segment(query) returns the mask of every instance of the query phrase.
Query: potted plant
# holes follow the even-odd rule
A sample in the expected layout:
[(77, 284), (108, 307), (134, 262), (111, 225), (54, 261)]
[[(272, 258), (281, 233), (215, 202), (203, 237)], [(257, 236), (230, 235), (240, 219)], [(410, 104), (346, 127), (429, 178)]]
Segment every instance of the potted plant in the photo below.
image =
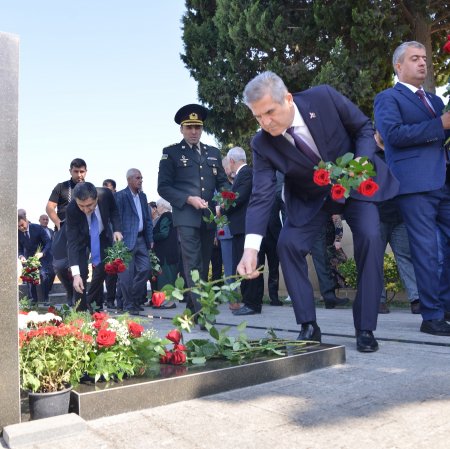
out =
[(71, 388), (78, 383), (86, 368), (92, 343), (92, 336), (82, 332), (76, 325), (62, 323), (62, 319), (52, 313), (40, 314), (33, 312), (21, 312), (19, 316), (19, 351), (21, 388), (29, 392), (30, 411), (31, 419), (37, 419), (56, 415), (68, 412), (70, 393)]

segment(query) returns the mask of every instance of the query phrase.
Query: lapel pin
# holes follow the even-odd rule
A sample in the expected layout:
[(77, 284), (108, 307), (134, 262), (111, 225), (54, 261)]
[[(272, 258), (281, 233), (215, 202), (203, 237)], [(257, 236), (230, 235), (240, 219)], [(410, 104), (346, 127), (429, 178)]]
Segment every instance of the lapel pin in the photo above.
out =
[(310, 114), (310, 119), (312, 119), (316, 118), (316, 114), (313, 112), (308, 113)]

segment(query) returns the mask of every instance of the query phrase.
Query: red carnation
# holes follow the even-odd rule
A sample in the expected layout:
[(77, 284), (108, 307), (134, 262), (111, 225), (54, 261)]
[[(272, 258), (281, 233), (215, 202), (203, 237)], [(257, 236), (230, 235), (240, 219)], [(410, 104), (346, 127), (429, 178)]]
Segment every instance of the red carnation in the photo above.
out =
[(447, 35), (447, 41), (443, 47), (443, 51), (450, 54), (450, 35)]
[(218, 232), (218, 236), (223, 236), (225, 235), (225, 231), (223, 229), (219, 229)]
[(181, 332), (177, 329), (175, 329), (171, 331), (166, 335), (166, 338), (173, 342), (174, 344), (178, 345), (181, 339)]
[(96, 340), (100, 348), (101, 347), (108, 347), (114, 345), (116, 337), (116, 332), (105, 329), (101, 329), (98, 333)]
[(128, 324), (128, 328), (129, 332), (132, 337), (137, 338), (141, 336), (143, 331), (144, 331), (144, 327), (136, 322), (130, 321)]
[(358, 192), (363, 195), (366, 196), (373, 196), (379, 188), (378, 184), (371, 179), (370, 178), (362, 182), (358, 188)]
[(160, 307), (163, 303), (165, 300), (165, 293), (163, 292), (154, 292), (152, 296), (152, 302), (153, 306), (158, 307)]
[(320, 186), (325, 186), (329, 184), (330, 184), (330, 174), (328, 170), (322, 169), (318, 169), (314, 171), (313, 182)]
[(334, 184), (332, 187), (331, 192), (331, 196), (333, 200), (338, 200), (343, 199), (346, 191), (346, 188), (339, 184)]

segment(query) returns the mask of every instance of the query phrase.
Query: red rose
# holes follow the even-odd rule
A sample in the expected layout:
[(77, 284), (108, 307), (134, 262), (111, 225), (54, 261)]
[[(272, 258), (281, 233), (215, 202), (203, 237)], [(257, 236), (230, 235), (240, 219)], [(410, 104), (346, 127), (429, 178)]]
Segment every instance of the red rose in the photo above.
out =
[(123, 260), (120, 258), (116, 258), (112, 263), (117, 266), (118, 265), (123, 263)]
[(371, 179), (370, 178), (362, 182), (358, 188), (358, 192), (363, 195), (366, 196), (373, 196), (379, 188), (378, 184)]
[(177, 345), (180, 342), (181, 338), (181, 332), (177, 329), (175, 329), (171, 331), (166, 335), (166, 338), (173, 342), (173, 343)]
[(187, 347), (185, 345), (181, 344), (175, 344), (174, 346), (174, 350), (185, 351), (187, 351)]
[(96, 329), (107, 328), (107, 323), (104, 322), (106, 321), (100, 320), (96, 320), (95, 322), (94, 320), (93, 327)]
[(157, 277), (156, 276), (152, 276), (151, 279), (152, 282), (156, 282), (157, 281)]
[(126, 265), (122, 262), (116, 265), (117, 271), (119, 273), (121, 273), (125, 271), (126, 269)]
[(56, 310), (53, 306), (49, 306), (47, 310), (49, 312), (47, 313), (52, 313), (56, 315), (57, 315), (57, 311)]
[(330, 174), (328, 170), (322, 169), (318, 169), (314, 171), (313, 182), (320, 186), (325, 186), (329, 184), (330, 184)]
[(100, 348), (101, 347), (108, 347), (114, 345), (116, 337), (116, 332), (105, 329), (101, 329), (98, 333), (96, 340)]
[(152, 296), (152, 304), (156, 307), (160, 307), (163, 303), (165, 300), (165, 293), (163, 292), (154, 292)]
[(342, 185), (338, 184), (334, 184), (332, 187), (331, 192), (331, 196), (333, 200), (338, 200), (343, 198), (345, 194), (346, 190)]
[(171, 362), (174, 365), (180, 365), (185, 363), (186, 361), (186, 354), (182, 351), (174, 350), (176, 351), (173, 351)]
[(141, 336), (143, 331), (144, 331), (144, 327), (136, 322), (130, 321), (128, 324), (128, 328), (129, 332), (132, 337), (137, 338)]
[(33, 285), (39, 285), (39, 280), (34, 280), (33, 283)]
[(450, 35), (447, 35), (447, 41), (443, 47), (443, 51), (450, 54)]
[(172, 352), (166, 349), (165, 350), (165, 355), (164, 356), (160, 356), (160, 363), (164, 364), (168, 364), (171, 363), (172, 358), (173, 354)]
[(219, 229), (218, 232), (218, 236), (223, 236), (225, 235), (225, 231), (223, 229)]
[(104, 312), (96, 312), (92, 314), (92, 318), (96, 321), (102, 321), (108, 318), (108, 315)]
[(104, 267), (106, 273), (110, 275), (116, 274), (117, 272), (116, 266), (112, 263), (106, 263)]

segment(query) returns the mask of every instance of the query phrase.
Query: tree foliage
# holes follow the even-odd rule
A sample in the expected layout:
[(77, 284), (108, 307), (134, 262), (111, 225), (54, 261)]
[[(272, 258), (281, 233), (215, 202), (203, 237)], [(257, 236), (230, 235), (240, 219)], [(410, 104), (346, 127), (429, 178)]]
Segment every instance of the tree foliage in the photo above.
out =
[(183, 35), (185, 51), (181, 58), (198, 84), (198, 99), (212, 111), (206, 123), (206, 130), (214, 134), (223, 147), (241, 145), (248, 151), (250, 139), (258, 125), (242, 101), (242, 92), (247, 82), (263, 70), (271, 70), (281, 75), (291, 93), (319, 84), (328, 83), (353, 100), (368, 116), (372, 115), (372, 104), (375, 94), (393, 84), (392, 52), (401, 41), (418, 40), (426, 46), (429, 57), (429, 76), (424, 86), (430, 90), (444, 83), (448, 62), (441, 50), (449, 24), (450, 5), (438, 0), (186, 0), (186, 12), (183, 18)]

